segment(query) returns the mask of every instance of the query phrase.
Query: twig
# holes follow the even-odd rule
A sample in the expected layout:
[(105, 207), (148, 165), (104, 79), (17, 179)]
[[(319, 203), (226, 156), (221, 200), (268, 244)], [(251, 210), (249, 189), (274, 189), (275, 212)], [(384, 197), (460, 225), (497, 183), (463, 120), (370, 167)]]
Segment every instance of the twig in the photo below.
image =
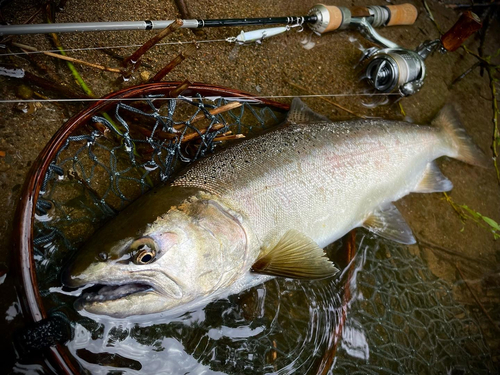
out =
[(220, 124), (214, 124), (213, 126), (205, 128), (199, 129), (196, 131), (192, 133), (190, 133), (186, 135), (182, 138), (181, 143), (185, 143), (191, 141), (196, 138), (199, 137), (204, 134), (208, 131), (214, 131), (219, 130), (225, 127), (225, 125), (218, 123)]
[[(28, 19), (21, 23), (24, 24), (29, 24), (42, 12), (43, 8), (44, 7), (41, 7), (33, 13)], [(14, 36), (13, 35), (9, 35), (0, 41), (0, 44), (2, 44), (6, 43), (11, 40)]]
[[(120, 69), (111, 68), (96, 64), (81, 60), (64, 55), (50, 52), (46, 51), (39, 51), (42, 53), (48, 56), (80, 64), (85, 65), (102, 70), (117, 73), (123, 73)], [(11, 42), (12, 45), (22, 49), (22, 50), (26, 50), (36, 52), (38, 51), (36, 48), (23, 44), (15, 42)]]
[[(103, 44), (99, 43), (97, 47), (101, 47), (97, 50), (111, 57), (121, 63), (125, 60), (125, 57), (115, 52), (111, 49), (107, 47)], [(150, 64), (141, 61), (141, 66), (151, 69), (155, 68)]]
[[(329, 103), (340, 109), (360, 118), (366, 119), (366, 116), (358, 114), (340, 105), (325, 97), (321, 96), (319, 96), (320, 98)], [(315, 93), (302, 86), (299, 85), (288, 80), (285, 80), (286, 83), (290, 84), (290, 85), (308, 93), (315, 95), (319, 95)]]
[(191, 82), (190, 81), (186, 79), (176, 87), (168, 92), (168, 96), (172, 98), (176, 98), (185, 90), (191, 85)]
[(64, 97), (71, 98), (89, 98), (89, 96), (84, 94), (77, 93), (63, 86), (52, 81), (47, 80), (41, 77), (35, 75), (29, 72), (25, 71), (23, 79), (28, 83), (33, 84), (43, 89), (52, 91), (57, 93)]
[(459, 264), (455, 264), (455, 266), (462, 279), (480, 308), (485, 315), (498, 332), (500, 332), (500, 328), (497, 324), (491, 317), (478, 298), (466, 280), (464, 275), (458, 265)]
[[(478, 52), (479, 56), (484, 57), (484, 45), (487, 32), (488, 29), (490, 25), (490, 21), (493, 8), (489, 8), (485, 18), (483, 22), (483, 27), (479, 30), (480, 38), (480, 43), (478, 48)], [(484, 71), (484, 67), (482, 66), (481, 65), (480, 76), (483, 77)]]
[(176, 19), (174, 22), (146, 42), (138, 49), (132, 54), (123, 61), (124, 67), (130, 63), (134, 64), (138, 62), (141, 57), (151, 48), (161, 40), (170, 34), (178, 29), (183, 25), (183, 21), (180, 19)]
[(499, 157), (498, 148), (500, 145), (500, 130), (498, 124), (498, 119), (499, 109), (498, 105), (496, 84), (498, 83), (498, 79), (494, 75), (496, 70), (500, 69), (500, 65), (495, 65), (491, 63), (492, 57), (497, 57), (500, 53), (500, 49), (493, 55), (487, 57), (483, 57), (473, 52), (464, 45), (461, 47), (469, 54), (477, 58), (481, 62), (481, 66), (486, 68), (489, 77), (492, 96), (493, 117), (492, 121), (494, 126), (492, 138), (493, 138), (492, 146), (494, 167), (497, 175), (497, 182), (500, 183), (500, 170), (498, 164), (498, 155)]
[(490, 86), (492, 93), (493, 120), (494, 127), (493, 132), (493, 144), (492, 142), (493, 158), (494, 164), (497, 176), (497, 180), (500, 184), (500, 171), (498, 165), (498, 150), (497, 146), (500, 145), (500, 133), (498, 123), (498, 118), (499, 110), (497, 98), (497, 93), (495, 84), (497, 80), (494, 76), (493, 68), (491, 66), (487, 66), (487, 71), (490, 81)]
[[(187, 5), (184, 0), (174, 0), (175, 3), (178, 9), (182, 19), (191, 19), (193, 18), (190, 13), (188, 8)], [(190, 29), (196, 36), (201, 37), (205, 37), (206, 35), (205, 31), (202, 29), (196, 29), (190, 28)]]
[[(201, 128), (193, 132), (183, 136), (182, 135), (182, 133), (170, 133), (162, 131), (157, 130), (154, 134), (154, 136), (160, 139), (172, 139), (182, 137), (181, 143), (185, 143), (191, 141), (204, 134), (208, 131), (216, 131), (222, 129), (225, 125), (219, 123), (214, 125), (211, 127)], [(133, 127), (135, 129), (145, 136), (151, 136), (151, 130), (141, 126), (137, 125)], [(182, 128), (186, 127), (182, 124)]]
[[(231, 102), (227, 104), (213, 109), (212, 109), (208, 111), (209, 115), (210, 115), (214, 116), (242, 106), (242, 103), (238, 102)], [(191, 120), (190, 121), (191, 124), (198, 121), (206, 118), (205, 114), (201, 113), (196, 116)], [(177, 130), (181, 129), (184, 125), (180, 125), (180, 126), (173, 127)]]
[(467, 219), (470, 219), (474, 222), (479, 226), (486, 229), (492, 233), (495, 240), (500, 238), (500, 227), (498, 223), (491, 218), (487, 217), (463, 204), (459, 204), (455, 203), (451, 197), (445, 192), (443, 192), (444, 198), (452, 207), (459, 216), (461, 220), (464, 224)]
[[(87, 85), (75, 67), (70, 61), (66, 61), (66, 63), (72, 74), (78, 84), (87, 95), (91, 97), (95, 97), (95, 96), (92, 91)], [(54, 32), (52, 36), (53, 39), (57, 49), (59, 49), (62, 55), (66, 55), (65, 51), (61, 45), (57, 36)]]
[[(170, 133), (158, 130), (153, 134), (160, 139), (173, 139), (182, 136), (181, 143), (185, 143), (193, 140), (209, 131), (214, 131), (222, 129), (225, 125), (220, 123), (216, 123), (210, 127), (209, 126), (197, 129), (198, 130), (183, 136), (184, 133), (179, 131), (185, 129), (186, 125), (184, 124), (177, 125), (173, 128), (178, 131), (177, 133)], [(239, 107), (243, 104), (239, 102), (232, 102), (225, 105), (213, 109), (209, 111), (209, 115), (216, 115)], [(151, 136), (151, 130), (141, 126), (137, 125), (133, 127), (145, 136)], [(190, 120), (190, 124), (206, 118), (205, 114), (201, 114)], [(227, 132), (221, 136), (229, 136), (229, 132)], [(242, 138), (240, 134), (237, 138)], [(215, 139), (219, 141), (224, 139)]]
[(474, 64), (468, 69), (458, 77), (450, 84), (450, 88), (460, 81), (466, 76), (470, 73), (477, 67), (482, 63), (479, 61)]
[(175, 3), (180, 13), (182, 18), (187, 19), (191, 19), (191, 16), (186, 4), (184, 0), (174, 0)]
[(196, 45), (193, 44), (188, 46), (185, 50), (180, 53), (169, 63), (156, 74), (153, 78), (149, 80), (150, 83), (155, 82), (159, 82), (171, 71), (178, 65), (188, 57), (192, 55), (196, 50)]
[(403, 117), (406, 117), (406, 113), (402, 105), (402, 102), (400, 101), (398, 101), (399, 108), (401, 113)]
[(445, 7), (451, 9), (468, 9), (480, 7), (488, 7), (495, 6), (500, 4), (500, 2), (494, 2), (492, 1), (488, 3), (484, 3), (464, 4), (445, 4)]
[(484, 263), (475, 258), (471, 257), (470, 257), (464, 254), (441, 246), (436, 244), (431, 243), (418, 237), (417, 239), (418, 241), (418, 245), (433, 250), (437, 250), (448, 254), (454, 256), (459, 257), (468, 261), (471, 262), (475, 263), (482, 267), (482, 269), (486, 268), (490, 268)]
[(422, 0), (424, 6), (429, 16), (429, 17), (434, 24), (437, 29), (440, 35), (442, 32), (433, 15), (433, 14), (430, 9), (426, 1), (427, 0)]
[(245, 138), (245, 135), (243, 134), (238, 134), (234, 135), (231, 135), (216, 137), (212, 140), (215, 141), (223, 141), (239, 139)]

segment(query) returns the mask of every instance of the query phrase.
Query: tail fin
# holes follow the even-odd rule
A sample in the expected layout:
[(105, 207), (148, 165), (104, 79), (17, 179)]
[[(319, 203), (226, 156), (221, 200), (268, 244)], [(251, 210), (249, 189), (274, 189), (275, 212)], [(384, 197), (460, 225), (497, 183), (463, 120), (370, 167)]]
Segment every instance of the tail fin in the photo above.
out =
[(445, 105), (431, 123), (442, 130), (453, 152), (449, 156), (470, 164), (483, 167), (488, 167), (489, 163), (489, 160), (479, 147), (475, 145), (473, 141), (466, 132), (462, 125), (457, 112), (452, 105)]

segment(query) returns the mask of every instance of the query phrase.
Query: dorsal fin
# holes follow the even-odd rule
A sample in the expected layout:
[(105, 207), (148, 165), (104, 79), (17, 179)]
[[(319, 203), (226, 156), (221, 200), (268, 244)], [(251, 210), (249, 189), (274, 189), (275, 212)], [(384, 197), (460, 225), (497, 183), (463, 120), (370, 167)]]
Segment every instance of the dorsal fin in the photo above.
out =
[(294, 98), (290, 107), (287, 117), (287, 123), (294, 124), (319, 123), (317, 122), (332, 122), (328, 118), (322, 115), (318, 114), (313, 111), (298, 98)]
[(363, 224), (363, 227), (380, 236), (403, 244), (414, 244), (416, 241), (411, 230), (397, 208), (392, 203), (383, 209), (376, 210), (367, 218)]
[(429, 163), (428, 163), (424, 172), (422, 178), (414, 190), (414, 192), (422, 193), (443, 192), (450, 191), (453, 187), (452, 182), (446, 177), (442, 173), (439, 168), (434, 161)]
[(253, 272), (275, 276), (304, 279), (318, 279), (332, 276), (340, 271), (329, 261), (324, 252), (313, 240), (301, 233), (295, 230), (291, 230), (286, 232), (276, 245), (271, 250), (263, 249), (261, 254), (252, 267)]

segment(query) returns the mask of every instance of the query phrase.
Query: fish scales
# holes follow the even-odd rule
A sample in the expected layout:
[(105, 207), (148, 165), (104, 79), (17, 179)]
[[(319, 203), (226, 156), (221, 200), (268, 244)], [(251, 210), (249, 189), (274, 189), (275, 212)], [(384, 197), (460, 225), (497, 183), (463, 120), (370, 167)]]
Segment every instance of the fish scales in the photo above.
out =
[(275, 241), (288, 230), (298, 228), (323, 247), (359, 224), (378, 206), (398, 199), (413, 190), (421, 178), (427, 164), (447, 151), (438, 131), (433, 127), (412, 125), (402, 122), (360, 120), (333, 123), (297, 124), (251, 139), (199, 162), (174, 181), (173, 185), (200, 188), (227, 199), (236, 211), (246, 212), (256, 235), (263, 244)]

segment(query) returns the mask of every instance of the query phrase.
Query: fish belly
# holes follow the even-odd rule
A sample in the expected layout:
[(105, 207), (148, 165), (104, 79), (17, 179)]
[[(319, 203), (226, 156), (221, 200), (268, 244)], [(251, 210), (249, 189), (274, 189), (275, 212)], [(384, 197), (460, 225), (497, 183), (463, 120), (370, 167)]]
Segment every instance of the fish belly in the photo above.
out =
[(436, 158), (447, 153), (446, 147), (437, 130), (431, 127), (412, 125), (400, 122), (362, 120), (347, 122), (294, 125), (247, 141), (201, 161), (173, 183), (178, 185), (199, 187), (221, 197), (249, 220), (252, 229), (262, 245), (273, 245), (288, 230), (295, 229), (310, 237), (321, 247), (328, 245), (355, 227), (360, 226), (374, 210), (402, 197), (415, 189), (422, 177), (427, 164)]

